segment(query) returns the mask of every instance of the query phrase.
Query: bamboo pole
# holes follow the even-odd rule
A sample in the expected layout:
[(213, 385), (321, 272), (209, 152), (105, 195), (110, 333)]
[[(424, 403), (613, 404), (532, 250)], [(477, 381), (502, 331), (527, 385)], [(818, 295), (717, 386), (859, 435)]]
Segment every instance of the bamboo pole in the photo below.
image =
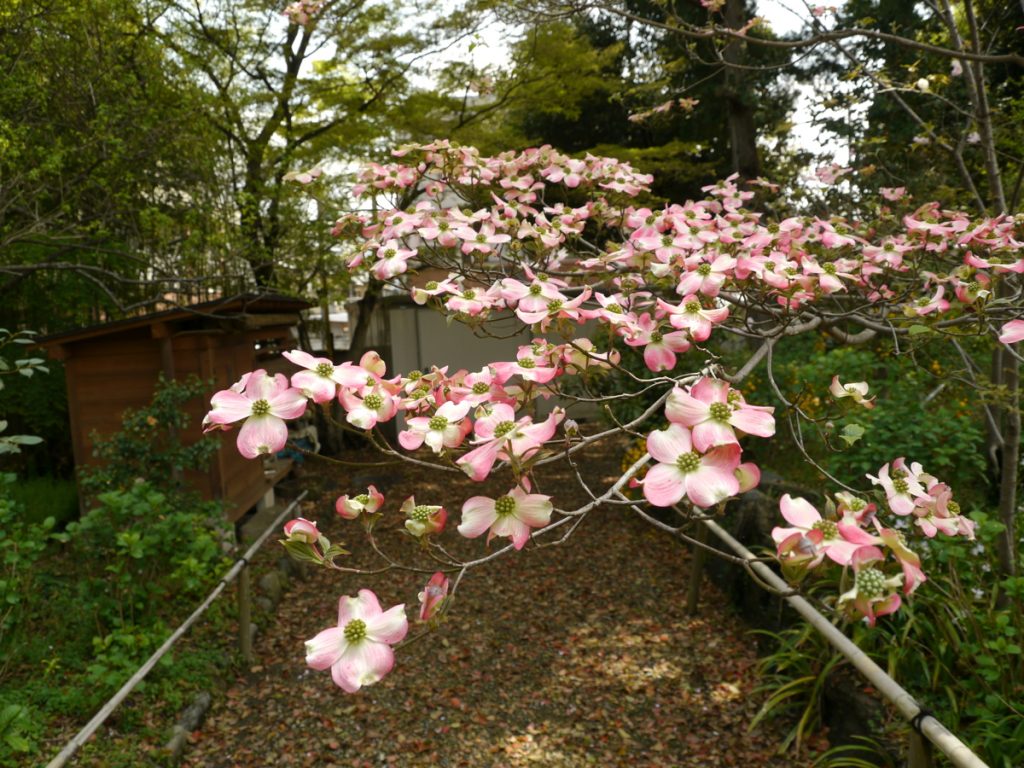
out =
[[(884, 696), (891, 702), (910, 723), (917, 723), (917, 732), (942, 752), (958, 768), (989, 768), (985, 762), (975, 754), (940, 722), (924, 710), (916, 700), (805, 599), (796, 595), (788, 595), (783, 598), (856, 667), (861, 674)], [(789, 586), (777, 574), (760, 561), (744, 546), (712, 519), (703, 519), (705, 526), (738, 555), (749, 561), (751, 569), (767, 584), (783, 592), (789, 591)], [(930, 763), (918, 763), (914, 768), (928, 766)]]

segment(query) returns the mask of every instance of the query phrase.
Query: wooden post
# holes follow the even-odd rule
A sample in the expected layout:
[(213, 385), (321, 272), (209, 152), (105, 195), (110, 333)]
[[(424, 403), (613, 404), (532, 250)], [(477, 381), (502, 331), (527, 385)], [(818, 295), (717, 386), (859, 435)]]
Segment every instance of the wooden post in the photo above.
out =
[[(698, 603), (706, 553), (705, 547), (693, 543), (692, 548), (692, 559), (688, 587), (687, 612), (695, 616), (698, 612)], [(708, 536), (708, 528), (702, 523), (698, 523), (694, 538), (701, 544), (706, 544)]]
[(934, 757), (931, 743), (926, 739), (916, 729), (911, 729), (910, 734), (909, 743), (908, 768), (934, 768)]
[(237, 594), (238, 600), (239, 648), (245, 663), (251, 665), (253, 661), (251, 624), (251, 583), (250, 570), (247, 564), (242, 567), (239, 577)]

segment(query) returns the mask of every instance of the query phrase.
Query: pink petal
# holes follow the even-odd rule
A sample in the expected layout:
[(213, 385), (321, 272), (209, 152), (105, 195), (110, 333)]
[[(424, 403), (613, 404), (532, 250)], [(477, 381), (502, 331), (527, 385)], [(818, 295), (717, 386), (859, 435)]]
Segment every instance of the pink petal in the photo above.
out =
[(236, 443), (239, 451), (246, 458), (254, 458), (262, 454), (275, 454), (285, 446), (288, 436), (287, 427), (284, 421), (272, 415), (250, 416), (243, 425), (238, 435)]
[(390, 646), (385, 643), (374, 642), (367, 639), (348, 646), (342, 656), (331, 668), (333, 681), (346, 692), (355, 693), (364, 685), (369, 685), (381, 680), (394, 666), (394, 655)]
[(212, 409), (206, 417), (207, 422), (218, 424), (228, 424), (246, 418), (252, 414), (252, 401), (242, 395), (230, 390), (224, 390), (215, 394), (211, 399)]
[(285, 351), (281, 354), (291, 362), (303, 368), (310, 369), (315, 369), (320, 362), (330, 362), (323, 358), (318, 359), (305, 351), (296, 349), (297, 350)]
[(283, 419), (294, 419), (300, 417), (305, 411), (307, 404), (307, 400), (304, 394), (297, 389), (289, 387), (268, 400), (271, 414)]
[(516, 498), (515, 516), (529, 526), (535, 528), (543, 527), (549, 524), (553, 506), (548, 496), (537, 494), (525, 494), (520, 498)]
[(786, 493), (780, 501), (780, 510), (783, 516), (790, 524), (803, 529), (811, 529), (815, 523), (821, 520), (819, 512), (807, 501), (801, 497), (792, 497)]
[(737, 494), (739, 489), (739, 484), (731, 467), (727, 468), (717, 467), (702, 461), (701, 467), (694, 472), (687, 474), (685, 479), (687, 494), (691, 501), (696, 505), (703, 508), (709, 507)]
[(710, 419), (694, 426), (693, 431), (693, 442), (697, 451), (703, 452), (713, 447), (733, 444), (738, 445), (738, 440), (732, 427), (729, 424)]
[(341, 655), (347, 643), (342, 627), (332, 627), (322, 631), (306, 643), (306, 662), (309, 667), (318, 670), (324, 670), (330, 667)]
[(709, 405), (714, 402), (724, 403), (728, 403), (728, 393), (730, 388), (728, 382), (718, 379), (707, 377), (703, 377), (690, 389), (690, 395), (694, 398), (704, 403)]
[(775, 434), (775, 420), (772, 414), (764, 411), (741, 407), (733, 412), (729, 420), (730, 424), (748, 434), (763, 437), (769, 437)]
[(647, 345), (644, 350), (643, 355), (644, 361), (649, 370), (656, 372), (671, 370), (676, 365), (676, 354), (663, 343), (653, 343)]
[(475, 481), (479, 482), (485, 479), (491, 470), (502, 447), (502, 441), (495, 440), (484, 444), (461, 457), (456, 463)]
[(643, 483), (643, 490), (645, 498), (653, 505), (663, 507), (668, 507), (680, 501), (687, 491), (683, 473), (673, 464), (663, 463), (652, 467), (645, 477)]
[(366, 620), (366, 628), (367, 638), (373, 641), (391, 644), (398, 643), (406, 636), (408, 629), (408, 622), (405, 612), (405, 604), (399, 604), (378, 615)]
[(336, 391), (336, 385), (333, 380), (323, 377), (312, 371), (304, 370), (298, 372), (292, 376), (291, 381), (293, 387), (312, 399), (315, 403), (323, 403), (333, 399)]
[(709, 419), (710, 415), (709, 404), (696, 399), (677, 388), (670, 393), (667, 401), (665, 412), (668, 419), (672, 422), (691, 427)]
[(666, 429), (652, 431), (647, 438), (647, 450), (656, 461), (672, 465), (682, 454), (690, 452), (692, 444), (690, 431), (679, 424), (670, 424)]
[(497, 519), (491, 530), (492, 537), (506, 537), (511, 539), (515, 549), (521, 550), (529, 539), (531, 534), (531, 528), (524, 522), (511, 514)]
[(494, 499), (481, 496), (469, 498), (462, 506), (462, 521), (457, 528), (458, 532), (463, 536), (469, 538), (476, 538), (489, 529), (494, 523), (497, 518)]
[(1011, 320), (1003, 326), (999, 337), (999, 341), (1004, 344), (1009, 344), (1018, 342), (1024, 339), (1024, 320)]
[(398, 434), (398, 440), (401, 446), (406, 450), (413, 451), (419, 448), (424, 443), (424, 434), (420, 432), (405, 430)]

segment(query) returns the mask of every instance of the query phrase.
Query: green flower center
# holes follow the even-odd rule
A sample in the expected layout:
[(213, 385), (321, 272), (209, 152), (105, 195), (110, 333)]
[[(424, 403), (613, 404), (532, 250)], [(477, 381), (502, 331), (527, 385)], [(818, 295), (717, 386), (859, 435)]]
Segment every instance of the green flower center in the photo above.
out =
[(429, 429), (432, 430), (439, 431), (445, 429), (448, 425), (448, 420), (445, 416), (436, 415), (429, 420), (428, 425)]
[(765, 270), (770, 271), (774, 271), (776, 264), (774, 261), (766, 261), (764, 265)]
[(947, 509), (951, 515), (958, 516), (961, 512), (961, 508), (958, 502), (950, 500), (947, 504)]
[(487, 238), (485, 234), (481, 233), (477, 234), (475, 239), (477, 243), (486, 243)]
[(253, 416), (264, 416), (270, 413), (270, 406), (267, 400), (263, 399), (260, 399), (252, 403), (251, 412)]
[(542, 282), (546, 282), (550, 279), (548, 275), (545, 273), (538, 273), (537, 276), (537, 280), (538, 280)]
[(767, 227), (768, 231), (773, 234), (777, 234), (780, 230), (778, 223), (770, 223)]
[(514, 498), (508, 495), (495, 499), (495, 512), (500, 516), (505, 516), (512, 515), (516, 508), (516, 503)]
[(620, 315), (624, 313), (624, 309), (616, 303), (612, 303), (605, 307), (606, 311), (615, 314)]
[(690, 301), (685, 303), (684, 307), (684, 311), (689, 314), (694, 314), (698, 313), (701, 309), (701, 304), (697, 301)]
[(440, 284), (436, 281), (430, 280), (425, 285), (425, 290), (432, 291), (437, 290)]
[(366, 638), (366, 625), (364, 621), (360, 619), (352, 619), (346, 625), (343, 631), (345, 639), (350, 643), (356, 643)]
[(831, 263), (826, 263), (822, 268), (824, 272), (830, 275), (835, 275), (837, 271), (836, 266)]
[(709, 407), (709, 411), (712, 419), (721, 422), (728, 422), (731, 415), (732, 410), (728, 404), (719, 402), (712, 402)]
[(673, 242), (673, 237), (666, 235), (661, 237), (661, 245), (665, 247), (671, 246)]
[(857, 573), (855, 577), (855, 587), (858, 593), (870, 599), (881, 597), (885, 591), (885, 576), (878, 570), (874, 568), (868, 568)]
[(727, 401), (730, 405), (735, 406), (741, 401), (741, 393), (737, 390), (730, 390), (727, 395)]
[(411, 519), (418, 522), (427, 522), (435, 510), (435, 508), (427, 505), (416, 505), (410, 515)]
[(676, 465), (679, 470), (684, 473), (690, 473), (695, 471), (699, 468), (701, 461), (700, 455), (693, 451), (679, 455), (676, 461)]
[(448, 231), (450, 227), (449, 223), (446, 221), (442, 221), (437, 224), (439, 231)]
[(474, 299), (476, 294), (475, 290), (471, 289), (464, 290), (462, 295), (464, 299), (470, 300)]
[(328, 378), (332, 376), (334, 370), (334, 366), (328, 363), (319, 363), (314, 370), (317, 375), (321, 377)]
[(712, 271), (711, 265), (706, 263), (702, 263), (696, 270), (699, 275), (706, 277), (710, 275)]
[(414, 399), (420, 399), (425, 397), (430, 394), (429, 388), (425, 387), (417, 387), (411, 394)]
[(364, 406), (370, 410), (375, 411), (381, 408), (383, 404), (383, 399), (380, 395), (373, 393), (365, 397), (363, 401)]
[(563, 304), (563, 300), (557, 300), (557, 299), (548, 303), (548, 309), (553, 312), (558, 311), (562, 308)]
[(396, 254), (396, 250), (394, 249), (388, 249), (384, 251), (384, 257), (387, 258), (393, 258)]
[(864, 500), (857, 498), (852, 498), (849, 503), (848, 506), (849, 509), (854, 512), (858, 512), (862, 510), (866, 507), (866, 503)]
[(543, 289), (540, 285), (535, 284), (530, 286), (529, 293), (534, 296), (540, 295)]
[(651, 334), (651, 343), (659, 343), (663, 341), (663, 335), (660, 331), (656, 331)]
[(423, 374), (420, 370), (412, 370), (408, 375), (409, 381), (416, 381), (422, 378)]
[(900, 494), (904, 494), (908, 492), (909, 488), (907, 481), (900, 477), (893, 479), (893, 486), (895, 491)]
[(503, 437), (513, 430), (515, 427), (515, 422), (511, 421), (501, 421), (495, 428), (494, 433), (495, 437)]
[(526, 369), (532, 369), (536, 367), (536, 363), (533, 359), (529, 358), (525, 358), (518, 361), (519, 367)]
[(355, 496), (354, 500), (360, 504), (366, 506), (370, 501), (370, 496), (367, 494), (360, 494)]
[(829, 540), (838, 538), (839, 534), (838, 527), (834, 521), (822, 519), (823, 520), (816, 521), (812, 526), (812, 530), (819, 530), (823, 535), (824, 539)]
[(490, 385), (485, 382), (481, 381), (475, 383), (472, 388), (473, 394), (481, 395), (487, 393), (490, 389)]

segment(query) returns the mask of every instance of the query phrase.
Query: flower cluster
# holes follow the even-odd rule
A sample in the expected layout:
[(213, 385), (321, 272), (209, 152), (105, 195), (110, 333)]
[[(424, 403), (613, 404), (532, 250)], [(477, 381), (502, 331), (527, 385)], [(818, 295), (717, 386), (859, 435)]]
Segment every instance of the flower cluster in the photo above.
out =
[[(476, 370), (391, 372), (375, 351), (341, 364), (296, 349), (284, 355), (300, 369), (289, 377), (258, 370), (213, 397), (205, 429), (229, 429), (239, 421), (238, 449), (249, 458), (282, 450), (287, 440), (286, 420), (301, 417), (308, 405), (341, 404), (347, 424), (383, 440), (377, 425), (396, 420), (400, 448), (481, 481), (506, 468), (513, 477), (502, 497), (472, 496), (461, 505), (460, 535), (509, 539), (509, 551), (615, 495), (632, 476), (621, 477), (587, 507), (554, 520), (552, 498), (539, 492), (534, 467), (554, 459), (553, 440), (569, 455), (598, 439), (566, 417), (566, 377), (582, 377), (586, 385), (609, 371), (664, 400), (667, 426), (646, 435), (646, 451), (655, 462), (638, 483), (652, 505), (710, 508), (759, 484), (760, 470), (742, 459), (741, 439), (775, 434), (773, 409), (747, 402), (705, 348), (712, 335), (724, 332), (767, 339), (762, 354), (785, 335), (820, 328), (840, 338), (885, 328), (909, 338), (923, 332), (988, 335), (1006, 346), (1024, 340), (1024, 319), (1003, 287), (1024, 275), (1024, 248), (1014, 216), (976, 219), (930, 202), (898, 217), (888, 205), (907, 205), (906, 189), (882, 188), (884, 224), (798, 215), (772, 222), (747, 207), (756, 193), (733, 177), (704, 189), (707, 199), (648, 207), (633, 199), (650, 190), (651, 177), (612, 158), (566, 156), (549, 147), (485, 156), (475, 149), (439, 141), (401, 147), (391, 163), (371, 163), (360, 175), (353, 193), (369, 210), (346, 213), (331, 230), (347, 242), (350, 270), (407, 292), (415, 304), (432, 306), (483, 334), (510, 317), (531, 330), (532, 341)], [(900, 458), (870, 478), (881, 489), (876, 504), (842, 493), (825, 518), (807, 500), (783, 496), (779, 509), (789, 524), (772, 532), (784, 570), (796, 578), (827, 561), (852, 570), (853, 585), (837, 603), (875, 622), (926, 580), (918, 557), (905, 542), (905, 531), (972, 537), (974, 524), (960, 513), (949, 487)], [(386, 675), (407, 625), (401, 606), (384, 612), (371, 592), (343, 598), (337, 626), (309, 641), (309, 665), (327, 669), (345, 690), (355, 690)], [(403, 504), (404, 528), (432, 556), (455, 569), (459, 564), (436, 542), (447, 528), (448, 508), (408, 498)], [(342, 551), (301, 518), (285, 529), (288, 551), (328, 567)], [(372, 485), (364, 493), (340, 496), (334, 506), (341, 517), (362, 522), (370, 535), (384, 513), (385, 497)], [(448, 578), (438, 571), (420, 594), (420, 619), (432, 627), (451, 600)], [(836, 375), (830, 389), (833, 398), (871, 408), (867, 382), (842, 383)], [(636, 348), (650, 373), (639, 375), (621, 366), (621, 348)], [(320, 4), (305, 1), (288, 7), (293, 21), (306, 24)], [(852, 170), (832, 164), (818, 170), (822, 183), (834, 183)], [(897, 517), (893, 527), (884, 526), (875, 511), (883, 506)], [(293, 177), (311, 183), (316, 169)], [(757, 179), (751, 186), (771, 191), (772, 185)], [(637, 429), (653, 409), (626, 428)]]
[(647, 474), (643, 481), (644, 496), (653, 505), (665, 507), (678, 503), (684, 496), (697, 507), (707, 508), (757, 485), (761, 473), (753, 463), (741, 464), (740, 433), (770, 438), (776, 430), (771, 408), (747, 404), (739, 391), (731, 388), (725, 381), (703, 377), (686, 391), (676, 387), (669, 394), (665, 412), (670, 424), (666, 429), (653, 431), (647, 438), (647, 451), (658, 463)]
[[(900, 588), (909, 596), (926, 580), (919, 555), (908, 546), (905, 524), (897, 520), (896, 527), (887, 527), (879, 518), (876, 504), (844, 492), (836, 495), (833, 515), (824, 518), (806, 499), (783, 495), (779, 510), (791, 527), (776, 527), (772, 532), (779, 559), (790, 578), (798, 579), (827, 559), (853, 571), (853, 587), (840, 596), (838, 606), (852, 609), (874, 626), (877, 617), (897, 611), (901, 605)], [(878, 477), (868, 477), (884, 491), (884, 505), (901, 519), (913, 515), (918, 526), (930, 539), (938, 533), (974, 539), (974, 523), (962, 515), (949, 487), (924, 472), (919, 463), (908, 466), (901, 458), (880, 468)], [(890, 554), (902, 573), (887, 573), (885, 569)]]

